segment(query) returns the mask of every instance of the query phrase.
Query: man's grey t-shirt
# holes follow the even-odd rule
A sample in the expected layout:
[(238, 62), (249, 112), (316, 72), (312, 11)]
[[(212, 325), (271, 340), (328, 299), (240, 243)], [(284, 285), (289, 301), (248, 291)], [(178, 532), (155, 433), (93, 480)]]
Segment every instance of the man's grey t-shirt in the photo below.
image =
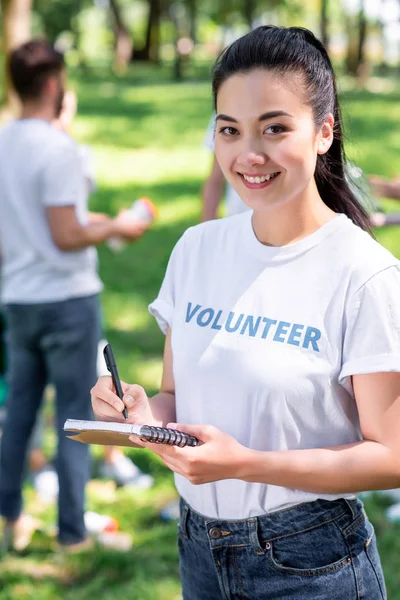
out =
[(56, 245), (52, 237), (46, 211), (47, 207), (75, 206), (77, 218), (82, 225), (87, 223), (88, 218), (86, 182), (83, 173), (77, 145), (69, 135), (56, 129), (51, 123), (41, 119), (22, 119), (11, 122), (0, 131), (0, 252), (2, 264), (2, 276), (1, 294), (3, 303), (25, 304), (58, 301), (95, 294), (101, 290), (102, 285), (97, 273), (97, 252), (93, 247), (75, 251), (62, 251)]

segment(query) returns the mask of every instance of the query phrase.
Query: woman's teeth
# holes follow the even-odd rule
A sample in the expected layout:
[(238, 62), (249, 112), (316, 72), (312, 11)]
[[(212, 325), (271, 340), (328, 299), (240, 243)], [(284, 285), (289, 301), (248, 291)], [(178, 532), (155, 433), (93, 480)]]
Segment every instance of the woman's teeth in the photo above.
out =
[(243, 177), (247, 182), (255, 184), (259, 184), (269, 180), (275, 177), (279, 174), (279, 172), (275, 172), (277, 173), (274, 173), (259, 177), (260, 176), (252, 177), (244, 175), (243, 176)]

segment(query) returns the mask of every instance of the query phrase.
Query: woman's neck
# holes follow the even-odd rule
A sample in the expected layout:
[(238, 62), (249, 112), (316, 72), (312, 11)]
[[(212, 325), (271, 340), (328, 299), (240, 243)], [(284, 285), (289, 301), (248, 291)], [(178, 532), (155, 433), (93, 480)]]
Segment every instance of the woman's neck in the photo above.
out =
[(302, 198), (295, 198), (291, 201), (281, 206), (263, 211), (254, 211), (252, 218), (252, 225), (256, 236), (262, 244), (276, 247), (283, 246), (300, 240), (311, 234), (337, 215), (324, 203), (319, 195), (316, 185), (312, 185), (310, 190), (307, 191)]

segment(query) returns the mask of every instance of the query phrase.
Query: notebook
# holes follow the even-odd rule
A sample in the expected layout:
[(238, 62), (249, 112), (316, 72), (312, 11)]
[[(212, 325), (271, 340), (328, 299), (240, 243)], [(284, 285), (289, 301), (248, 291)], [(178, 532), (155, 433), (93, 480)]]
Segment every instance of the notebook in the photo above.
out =
[(140, 430), (140, 426), (129, 423), (119, 422), (112, 422), (94, 421), (67, 419), (64, 425), (64, 431), (68, 434), (68, 438), (82, 443), (91, 444), (119, 446), (136, 447), (142, 447), (129, 440), (129, 435), (139, 435)]

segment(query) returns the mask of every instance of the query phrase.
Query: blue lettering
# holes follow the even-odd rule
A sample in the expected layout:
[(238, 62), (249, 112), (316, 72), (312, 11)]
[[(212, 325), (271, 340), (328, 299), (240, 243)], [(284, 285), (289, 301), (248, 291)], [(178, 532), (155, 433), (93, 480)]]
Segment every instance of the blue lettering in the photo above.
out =
[(219, 325), (219, 321), (223, 312), (222, 310), (219, 310), (215, 319), (211, 327), (211, 329), (220, 330), (222, 329), (222, 325)]
[(189, 302), (187, 308), (186, 318), (186, 322), (190, 322), (196, 313), (201, 307), (202, 306), (197, 304), (192, 310), (192, 304), (193, 303)]
[(314, 351), (319, 352), (319, 348), (318, 347), (317, 342), (321, 337), (321, 332), (319, 329), (311, 327), (307, 327), (304, 340), (303, 343), (303, 348), (307, 349), (310, 343), (311, 343), (312, 347), (313, 347)]
[(234, 312), (230, 312), (226, 323), (225, 324), (225, 328), (227, 332), (234, 332), (239, 328), (244, 316), (244, 314), (240, 314), (237, 322), (235, 325), (231, 326), (232, 319), (236, 316)]
[(254, 325), (254, 317), (250, 315), (248, 315), (240, 332), (241, 335), (244, 335), (248, 326), (249, 330), (249, 334), (251, 337), (255, 337), (257, 333), (261, 321), (261, 317), (256, 318), (256, 322)]
[(284, 337), (282, 337), (282, 333), (284, 336), (287, 332), (291, 324), (287, 322), (281, 321), (279, 321), (273, 340), (282, 343), (286, 342)]
[(300, 343), (296, 338), (301, 336), (301, 332), (304, 328), (304, 325), (298, 324), (293, 324), (287, 343), (292, 345), (299, 346), (300, 346)]
[[(197, 324), (202, 327), (205, 327), (209, 325), (213, 318), (215, 313), (213, 309), (212, 308), (209, 308), (202, 310), (199, 314), (197, 318)], [(206, 316), (205, 322), (203, 319)]]
[(271, 325), (277, 324), (276, 323), (277, 321), (272, 319), (264, 318), (263, 317), (263, 322), (267, 323), (266, 324), (262, 335), (262, 339), (265, 339), (267, 336), (269, 332)]

